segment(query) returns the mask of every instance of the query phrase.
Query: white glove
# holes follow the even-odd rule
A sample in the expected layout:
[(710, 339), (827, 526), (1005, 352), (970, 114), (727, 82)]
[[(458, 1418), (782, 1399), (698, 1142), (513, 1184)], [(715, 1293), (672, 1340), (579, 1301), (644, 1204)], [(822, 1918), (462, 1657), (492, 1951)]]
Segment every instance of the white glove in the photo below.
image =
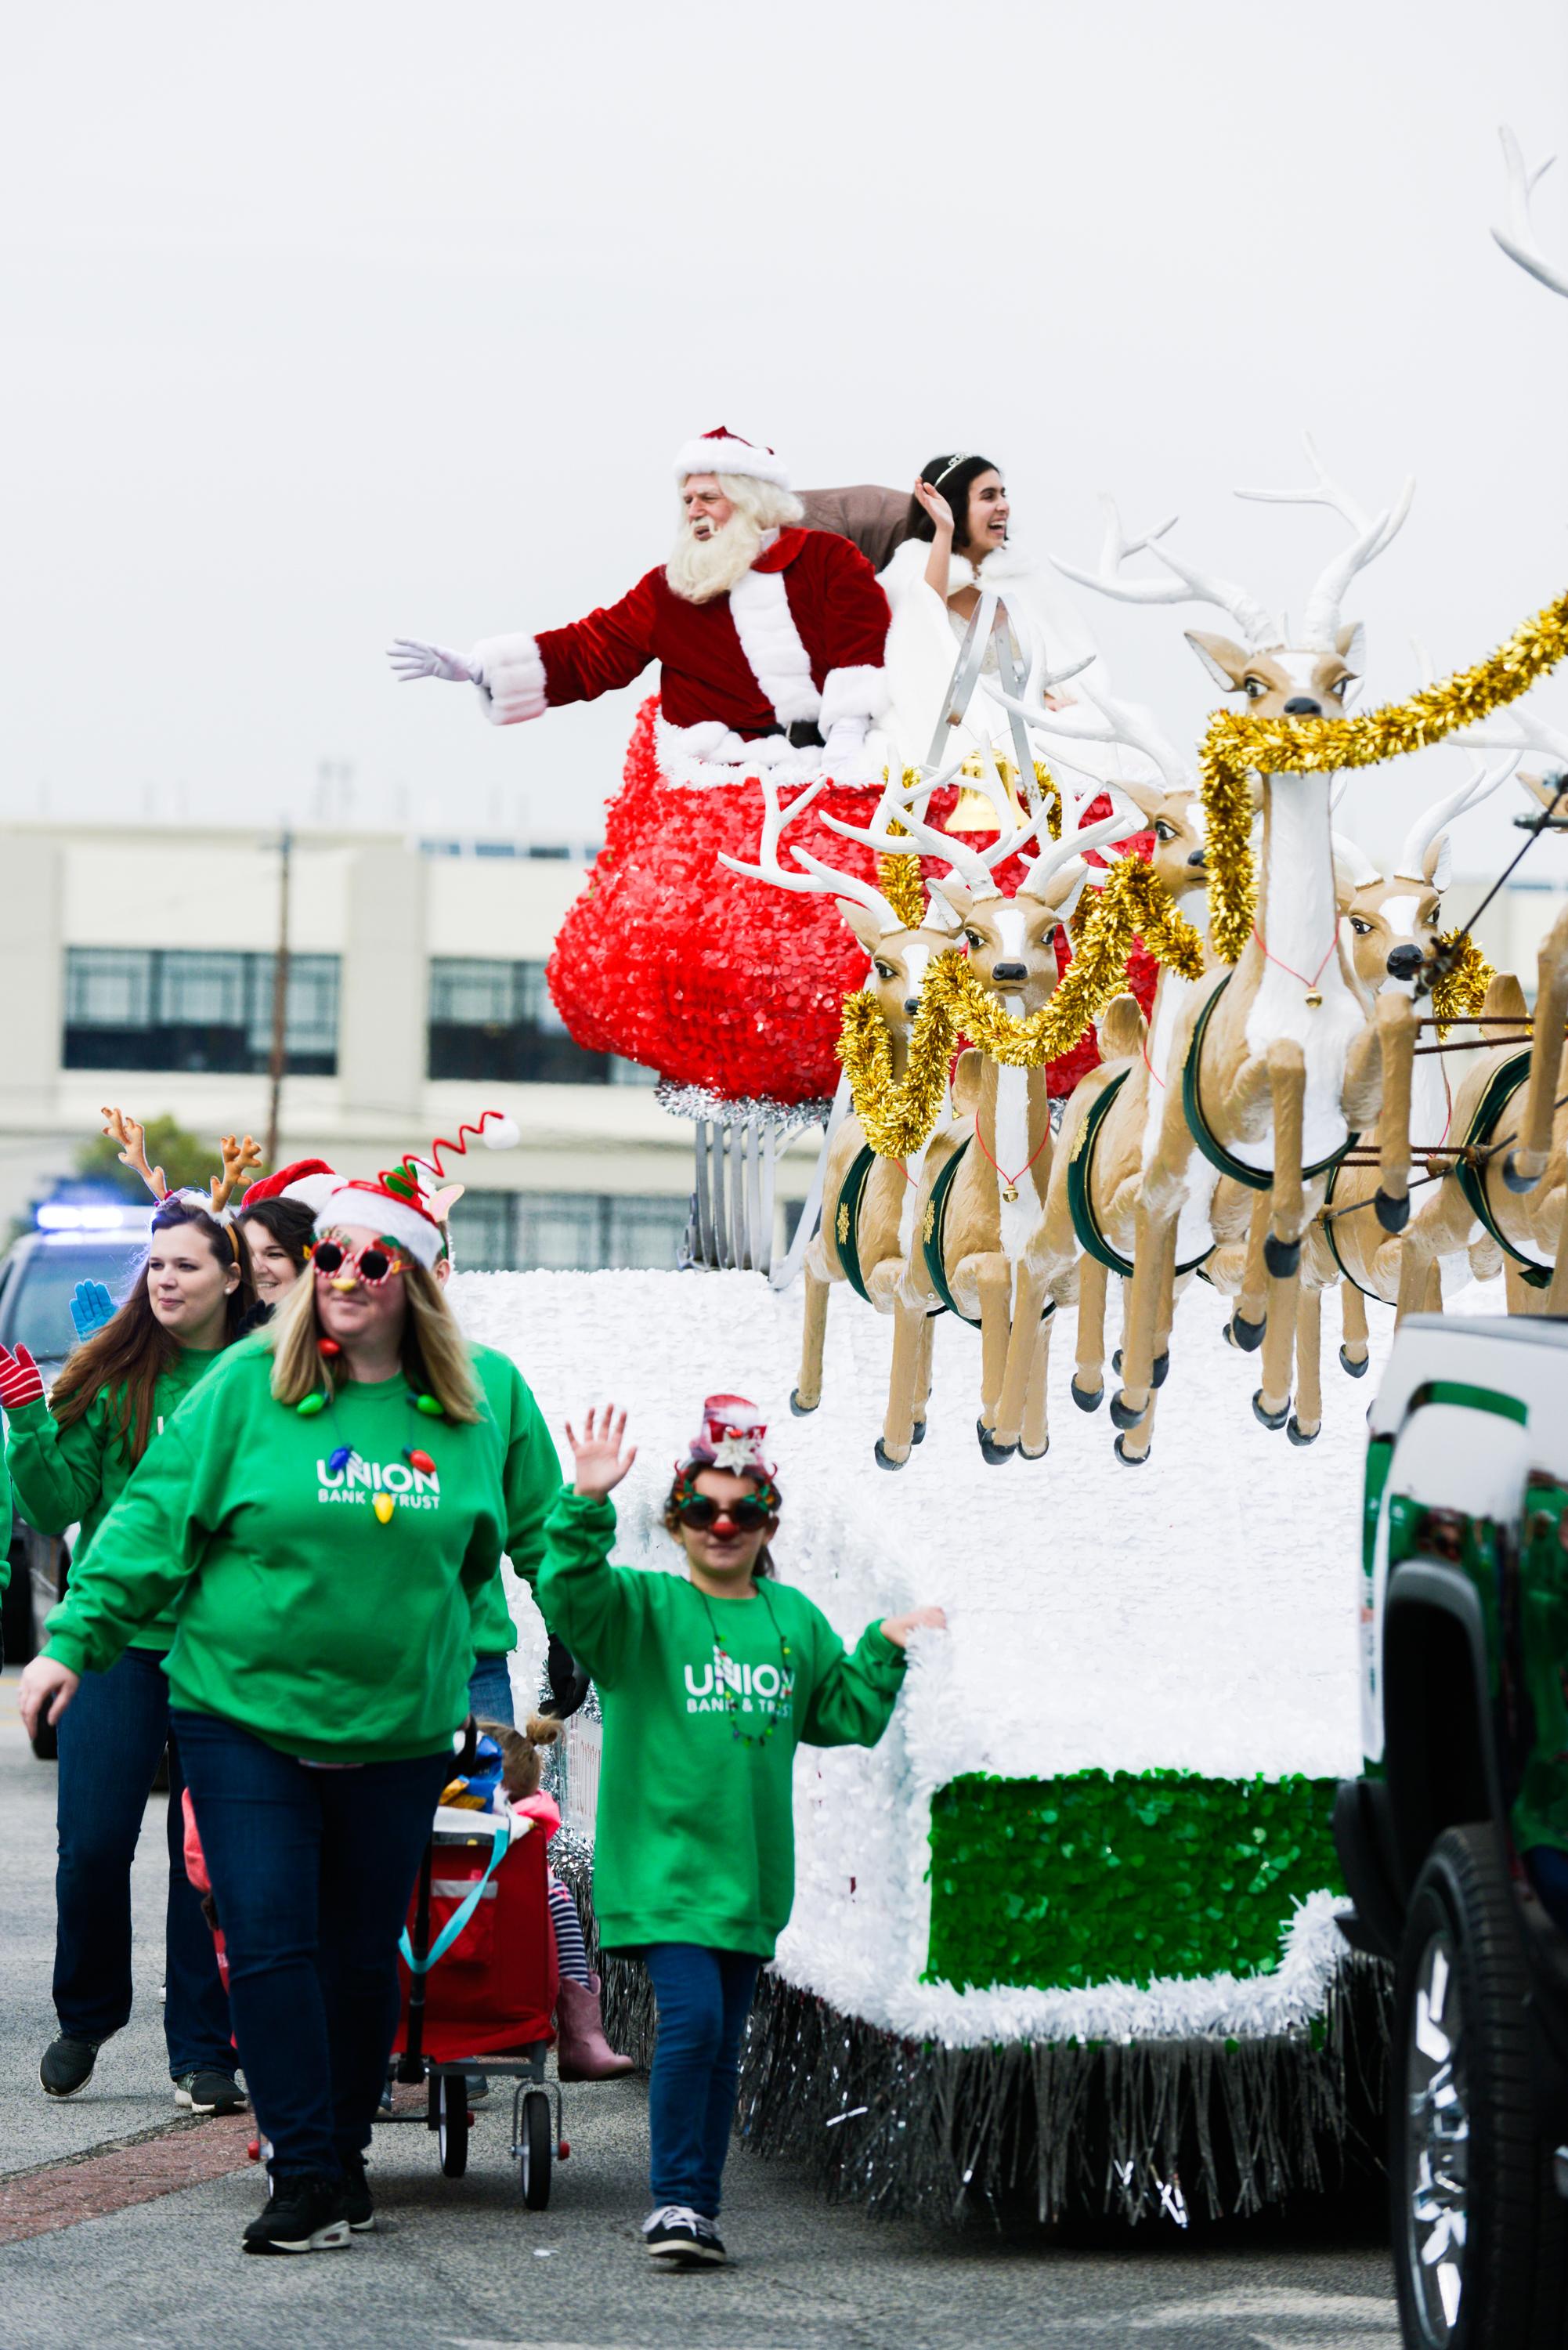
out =
[(868, 723), (864, 717), (850, 717), (835, 722), (827, 730), (819, 764), (822, 770), (838, 780), (857, 778), (865, 764), (865, 743)]
[(413, 681), (429, 676), (447, 681), (481, 683), (480, 676), (464, 657), (441, 646), (411, 639), (397, 639), (387, 656), (400, 681)]

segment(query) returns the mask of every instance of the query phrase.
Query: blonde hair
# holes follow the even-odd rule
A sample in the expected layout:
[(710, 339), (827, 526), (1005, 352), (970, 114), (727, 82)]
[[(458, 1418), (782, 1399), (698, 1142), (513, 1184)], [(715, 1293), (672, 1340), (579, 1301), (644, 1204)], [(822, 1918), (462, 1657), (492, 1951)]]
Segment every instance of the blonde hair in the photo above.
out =
[[(401, 1345), (402, 1366), (411, 1382), (434, 1397), (450, 1420), (472, 1423), (482, 1419), (477, 1382), (467, 1346), (433, 1274), (416, 1262), (406, 1261), (402, 1275), (408, 1307)], [(283, 1304), (266, 1335), (275, 1357), (270, 1388), (276, 1400), (294, 1407), (324, 1384), (329, 1396), (337, 1388), (332, 1358), (321, 1355), (315, 1279), (307, 1267)]]

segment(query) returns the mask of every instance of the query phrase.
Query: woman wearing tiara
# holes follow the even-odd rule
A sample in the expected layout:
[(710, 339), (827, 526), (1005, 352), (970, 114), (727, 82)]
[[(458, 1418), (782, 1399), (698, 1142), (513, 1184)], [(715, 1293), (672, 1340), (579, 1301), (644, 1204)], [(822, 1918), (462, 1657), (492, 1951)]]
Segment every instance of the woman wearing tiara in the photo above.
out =
[[(1009, 540), (1011, 504), (1001, 470), (984, 454), (956, 451), (929, 460), (915, 482), (905, 539), (879, 577), (893, 613), (885, 661), (890, 704), (882, 723), (899, 757), (910, 765), (928, 760), (960, 644), (985, 588), (1002, 589), (1012, 613), (1030, 625), (1012, 631), (1021, 667), (1028, 662), (1027, 635), (1037, 632), (1053, 671), (1088, 658), (1090, 679), (1100, 671), (1093, 639), (1068, 595), (1044, 566), (1017, 552)], [(1014, 756), (1007, 713), (1000, 697), (995, 650), (991, 648), (964, 717), (942, 759), (988, 745), (1011, 761)], [(955, 829), (994, 827), (979, 797), (967, 795), (962, 814), (952, 820)], [(1079, 763), (1086, 774), (1108, 773), (1104, 749), (1085, 743)]]

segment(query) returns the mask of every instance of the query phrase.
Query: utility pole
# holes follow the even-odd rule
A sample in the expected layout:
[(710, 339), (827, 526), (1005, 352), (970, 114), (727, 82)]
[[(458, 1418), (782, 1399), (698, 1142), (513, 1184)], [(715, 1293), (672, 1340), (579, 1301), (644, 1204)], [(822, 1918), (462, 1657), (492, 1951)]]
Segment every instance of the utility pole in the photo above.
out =
[(279, 841), (279, 923), (273, 990), (271, 1041), (269, 1068), (270, 1085), (265, 1159), (268, 1171), (275, 1171), (278, 1164), (281, 1097), (286, 1055), (286, 1017), (289, 963), (290, 884), (293, 837), (286, 824)]

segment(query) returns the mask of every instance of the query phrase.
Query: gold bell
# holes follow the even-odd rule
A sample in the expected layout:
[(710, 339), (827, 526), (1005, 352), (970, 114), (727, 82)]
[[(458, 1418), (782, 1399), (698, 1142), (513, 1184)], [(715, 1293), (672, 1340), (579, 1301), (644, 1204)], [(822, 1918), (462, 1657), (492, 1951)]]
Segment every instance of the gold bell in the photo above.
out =
[(1017, 1187), (1009, 1183), (1003, 1187), (1001, 1195), (1003, 1201), (1009, 1204), (1016, 1203), (1020, 1196)]
[(1314, 988), (1307, 993), (1305, 999), (1307, 1008), (1314, 1009), (1320, 1008), (1324, 1001), (1322, 993)]

